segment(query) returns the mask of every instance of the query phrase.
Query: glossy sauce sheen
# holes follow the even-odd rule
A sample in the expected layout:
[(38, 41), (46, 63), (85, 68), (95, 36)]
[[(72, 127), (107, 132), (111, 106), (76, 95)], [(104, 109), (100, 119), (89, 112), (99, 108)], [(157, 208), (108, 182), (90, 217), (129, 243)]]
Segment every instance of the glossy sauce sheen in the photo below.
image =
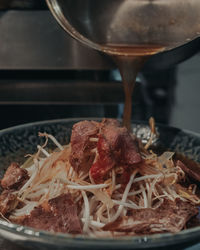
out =
[(102, 46), (104, 47), (103, 51), (109, 54), (123, 56), (143, 56), (150, 56), (155, 54), (164, 50), (166, 46), (154, 44), (133, 45), (125, 44), (127, 45), (119, 44), (109, 44), (109, 43)]
[(122, 78), (123, 82), (125, 97), (125, 102), (123, 120), (123, 125), (127, 127), (130, 131), (131, 126), (132, 108), (132, 96), (134, 88), (136, 77), (138, 73), (143, 66), (146, 61), (150, 56), (165, 50), (165, 46), (157, 45), (154, 44), (136, 45), (110, 44), (105, 44), (103, 51), (108, 54), (112, 55), (114, 60), (118, 66), (121, 73)]

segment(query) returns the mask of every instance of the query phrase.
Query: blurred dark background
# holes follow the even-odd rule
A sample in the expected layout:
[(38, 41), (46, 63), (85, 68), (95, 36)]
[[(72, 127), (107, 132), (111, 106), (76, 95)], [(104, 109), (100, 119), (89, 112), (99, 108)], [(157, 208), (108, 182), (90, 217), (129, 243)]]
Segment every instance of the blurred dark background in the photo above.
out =
[(30, 9), (46, 9), (46, 5), (45, 1), (37, 0), (1, 0), (0, 3), (0, 8), (4, 10), (7, 9), (27, 9), (25, 10)]

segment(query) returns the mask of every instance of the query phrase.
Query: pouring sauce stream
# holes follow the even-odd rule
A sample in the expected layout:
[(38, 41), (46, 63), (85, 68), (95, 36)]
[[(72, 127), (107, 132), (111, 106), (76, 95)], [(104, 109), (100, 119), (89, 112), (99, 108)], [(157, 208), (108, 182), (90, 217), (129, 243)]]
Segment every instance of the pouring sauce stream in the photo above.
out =
[(125, 100), (123, 119), (123, 125), (127, 127), (129, 131), (131, 128), (132, 104), (132, 96), (135, 84), (136, 78), (138, 73), (141, 69), (146, 61), (150, 56), (162, 51), (165, 49), (165, 46), (151, 44), (141, 45), (131, 45), (111, 44), (106, 44), (106, 49), (104, 52), (111, 55), (114, 61), (118, 67), (120, 71), (124, 88)]

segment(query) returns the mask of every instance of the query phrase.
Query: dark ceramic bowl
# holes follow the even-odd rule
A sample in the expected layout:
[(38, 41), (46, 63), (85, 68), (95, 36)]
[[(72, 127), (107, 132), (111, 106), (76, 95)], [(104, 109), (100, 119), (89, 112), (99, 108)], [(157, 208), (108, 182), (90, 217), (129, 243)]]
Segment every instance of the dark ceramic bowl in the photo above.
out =
[[(157, 234), (149, 236), (133, 237), (129, 237), (114, 239), (93, 239), (85, 238), (81, 236), (73, 237), (69, 235), (59, 234), (52, 234), (47, 232), (39, 231), (10, 223), (0, 220), (0, 235), (5, 238), (30, 248), (37, 249), (90, 249), (100, 249), (104, 250), (109, 249), (154, 249), (158, 248), (175, 249), (181, 249), (199, 242), (200, 240), (200, 227), (189, 229), (176, 234)], [(63, 120), (57, 120), (40, 122), (22, 125), (0, 131), (0, 173), (2, 175), (6, 167), (13, 161), (23, 162), (25, 153), (35, 153), (37, 144), (41, 142), (38, 136), (38, 132), (45, 132), (53, 134), (57, 138), (60, 143), (65, 143), (70, 140), (71, 129), (74, 123), (81, 119), (65, 119)], [(161, 144), (164, 148), (168, 148), (179, 153), (183, 153), (189, 157), (199, 162), (200, 162), (200, 135), (186, 131), (161, 125), (158, 125), (157, 127), (160, 135), (159, 139), (156, 143)], [(136, 134), (144, 140), (146, 140), (149, 135), (149, 130), (147, 125), (141, 122), (133, 123), (133, 129)]]

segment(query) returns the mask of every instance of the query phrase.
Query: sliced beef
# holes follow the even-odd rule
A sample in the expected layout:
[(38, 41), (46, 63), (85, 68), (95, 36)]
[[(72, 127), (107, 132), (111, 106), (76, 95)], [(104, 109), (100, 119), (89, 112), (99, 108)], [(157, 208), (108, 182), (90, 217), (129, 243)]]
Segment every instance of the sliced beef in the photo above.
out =
[(77, 208), (72, 199), (70, 194), (64, 194), (60, 196), (50, 200), (45, 204), (34, 209), (29, 216), (26, 216), (20, 220), (13, 222), (16, 222), (25, 226), (27, 226), (42, 230), (46, 230), (52, 232), (60, 232), (65, 233), (78, 234), (82, 232), (80, 221), (77, 215)]
[(73, 167), (78, 170), (85, 169), (85, 170), (89, 170), (88, 168), (90, 167), (94, 159), (95, 155), (96, 154), (91, 152), (91, 150), (95, 148), (97, 143), (96, 141), (91, 141), (90, 137), (91, 138), (96, 138), (98, 137), (99, 127), (99, 123), (92, 121), (82, 121), (78, 123), (77, 123), (73, 126), (71, 138), (71, 149), (70, 162)]
[(20, 168), (20, 166), (16, 163), (12, 163), (8, 168), (5, 173), (3, 178), (1, 181), (1, 186), (5, 189), (13, 189), (17, 190), (21, 188), (29, 178), (27, 170), (25, 169)]
[(132, 174), (132, 169), (131, 167), (127, 165), (123, 165), (123, 166), (118, 167), (115, 169), (116, 177), (116, 183), (120, 183), (122, 186), (123, 189), (125, 184), (126, 186), (128, 182), (129, 182), (131, 174)]
[[(70, 162), (73, 167), (77, 170), (83, 170), (86, 172), (90, 170), (90, 174), (93, 179), (96, 183), (102, 182), (112, 168), (116, 166), (127, 166), (132, 167), (136, 164), (141, 162), (141, 158), (138, 147), (137, 141), (128, 131), (125, 127), (121, 127), (119, 121), (112, 119), (105, 119), (100, 123), (92, 121), (83, 121), (78, 123), (73, 126), (71, 140), (71, 149)], [(95, 158), (96, 154), (93, 149), (97, 149), (97, 157)]]
[(13, 193), (15, 191), (13, 190), (5, 190), (1, 193), (0, 198), (0, 212), (3, 216), (4, 215), (10, 212), (16, 208), (18, 204), (17, 197), (17, 195)]
[(195, 162), (190, 160), (190, 159), (185, 158), (184, 160), (186, 161), (186, 166), (183, 162), (179, 160), (176, 163), (177, 167), (178, 166), (189, 176), (198, 181), (200, 181), (200, 166), (199, 164)]
[(101, 123), (93, 121), (82, 121), (78, 123), (74, 124), (74, 125), (72, 129), (71, 142), (71, 149), (70, 162), (73, 167), (77, 170), (81, 170), (88, 171), (92, 164), (94, 160), (95, 156), (95, 152), (92, 152), (92, 149), (96, 148), (98, 139), (99, 131), (102, 127), (110, 125), (115, 126), (120, 126), (120, 124), (117, 120), (113, 119), (104, 119)]
[(106, 231), (108, 230), (112, 231), (132, 233), (139, 234), (148, 234), (169, 232), (174, 233), (178, 232), (184, 228), (189, 219), (198, 214), (198, 210), (195, 206), (190, 203), (181, 201), (182, 200), (177, 200), (174, 202), (167, 200), (165, 200), (163, 204), (159, 208), (155, 209), (141, 209), (135, 210), (130, 212), (129, 216), (127, 216), (112, 223), (105, 225), (103, 229)]
[(102, 182), (105, 176), (115, 165), (115, 161), (113, 153), (110, 149), (109, 143), (107, 141), (102, 135), (100, 135), (97, 146), (98, 153), (98, 157), (96, 162), (94, 163), (90, 169), (90, 174), (93, 179), (96, 183)]
[(100, 126), (101, 130), (103, 127), (112, 126), (117, 127), (121, 127), (121, 125), (119, 121), (115, 119), (105, 118), (104, 118), (101, 123)]
[(128, 131), (125, 127), (116, 126), (116, 124), (109, 123), (102, 126), (99, 136), (99, 139), (97, 145), (98, 152), (98, 156), (97, 160), (93, 165), (90, 170), (91, 176), (96, 183), (101, 182), (108, 172), (110, 170), (115, 166), (132, 166), (141, 162), (141, 158), (138, 147), (137, 141)]
[(137, 144), (137, 140), (131, 136), (127, 129), (124, 127), (122, 127), (108, 126), (103, 129), (101, 136), (105, 138), (106, 142), (109, 144), (110, 150), (114, 155), (115, 159), (115, 161), (122, 163), (120, 164), (125, 164), (130, 165), (135, 164), (141, 162), (141, 157), (139, 153), (138, 145)]

